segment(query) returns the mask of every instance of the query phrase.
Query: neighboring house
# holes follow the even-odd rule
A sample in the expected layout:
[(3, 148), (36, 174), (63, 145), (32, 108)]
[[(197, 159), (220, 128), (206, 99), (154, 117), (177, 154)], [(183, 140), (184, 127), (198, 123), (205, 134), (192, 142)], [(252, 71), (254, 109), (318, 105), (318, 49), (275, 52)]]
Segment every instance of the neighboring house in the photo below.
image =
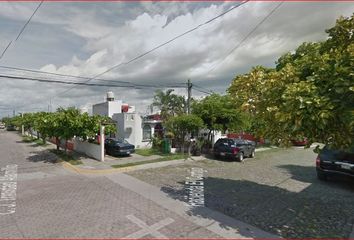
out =
[(154, 134), (162, 134), (162, 130), (161, 119), (159, 115), (150, 115), (142, 117), (141, 115), (135, 112), (135, 107), (124, 104), (122, 100), (115, 100), (112, 92), (108, 92), (107, 95), (106, 102), (100, 103), (93, 105), (92, 114), (95, 115), (109, 116), (111, 118), (116, 122), (117, 128), (117, 132), (116, 137), (127, 140), (129, 143), (134, 144), (136, 148), (140, 148), (151, 147), (151, 141)]

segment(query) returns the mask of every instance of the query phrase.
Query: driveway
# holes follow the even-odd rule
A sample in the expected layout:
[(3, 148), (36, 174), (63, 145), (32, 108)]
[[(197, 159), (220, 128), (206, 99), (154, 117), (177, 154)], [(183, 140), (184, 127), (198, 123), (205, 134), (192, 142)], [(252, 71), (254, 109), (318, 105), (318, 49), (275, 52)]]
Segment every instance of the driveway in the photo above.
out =
[(240, 220), (267, 231), (289, 238), (301, 238), (324, 237), (328, 238), (339, 237), (349, 237), (353, 229), (354, 219), (354, 180), (337, 178), (327, 182), (322, 182), (316, 179), (315, 164), (316, 154), (313, 153), (313, 149), (291, 148), (289, 149), (275, 149), (258, 153), (254, 159), (246, 159), (245, 163), (222, 161), (208, 159), (190, 164), (131, 172), (129, 174), (144, 181), (159, 187), (173, 198), (184, 201), (187, 194), (184, 183), (192, 167), (202, 168), (207, 171), (204, 183), (205, 204), (208, 208), (219, 211), (236, 219)]

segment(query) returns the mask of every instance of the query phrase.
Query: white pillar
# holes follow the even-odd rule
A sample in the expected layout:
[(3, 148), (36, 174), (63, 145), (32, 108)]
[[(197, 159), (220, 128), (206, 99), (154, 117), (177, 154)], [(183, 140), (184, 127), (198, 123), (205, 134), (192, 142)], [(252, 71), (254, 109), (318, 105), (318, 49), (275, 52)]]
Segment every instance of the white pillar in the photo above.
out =
[[(22, 130), (21, 133), (22, 131), (22, 136), (24, 136), (24, 126), (22, 123), (21, 130)], [(21, 113), (22, 120), (23, 122), (23, 113)]]
[(100, 161), (104, 162), (102, 161), (104, 161), (105, 153), (104, 149), (105, 135), (105, 126), (101, 125), (100, 128), (100, 144), (101, 154), (100, 154), (101, 156)]

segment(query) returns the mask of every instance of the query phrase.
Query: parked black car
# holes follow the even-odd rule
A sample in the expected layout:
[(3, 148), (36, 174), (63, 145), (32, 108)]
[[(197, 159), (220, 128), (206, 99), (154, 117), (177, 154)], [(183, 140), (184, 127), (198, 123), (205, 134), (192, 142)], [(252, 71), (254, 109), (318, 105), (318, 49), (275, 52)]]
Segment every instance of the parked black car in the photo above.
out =
[(240, 139), (224, 138), (218, 140), (217, 141), (214, 145), (213, 150), (213, 151), (216, 158), (222, 157), (226, 157), (230, 159), (236, 159), (240, 161), (243, 161), (245, 157), (249, 157), (253, 158), (255, 155), (255, 143), (252, 141)]
[(13, 125), (7, 125), (6, 130), (9, 131), (16, 131), (16, 127)]
[(333, 149), (328, 148), (330, 147), (325, 146), (321, 151), (316, 160), (316, 167), (317, 175), (318, 179), (323, 180), (327, 180), (327, 177), (331, 175), (344, 175), (354, 177), (354, 145), (350, 150), (344, 151)]
[(109, 138), (105, 140), (105, 148), (106, 154), (108, 154), (113, 156), (120, 155), (118, 156), (129, 155), (135, 152), (135, 146), (129, 143), (125, 140)]

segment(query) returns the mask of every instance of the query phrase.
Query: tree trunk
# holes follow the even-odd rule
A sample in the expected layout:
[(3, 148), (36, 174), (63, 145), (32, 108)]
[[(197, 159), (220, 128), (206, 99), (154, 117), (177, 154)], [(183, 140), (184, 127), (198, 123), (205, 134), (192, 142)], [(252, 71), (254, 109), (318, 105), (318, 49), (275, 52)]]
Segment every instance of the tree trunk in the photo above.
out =
[(68, 139), (65, 139), (65, 152), (67, 155), (67, 147)]
[(212, 130), (210, 129), (209, 128), (208, 139), (208, 145), (209, 143), (211, 140), (211, 138), (210, 140)]
[(60, 142), (59, 141), (59, 137), (54, 138), (56, 139), (56, 146), (57, 148), (55, 149), (59, 150), (59, 146)]

